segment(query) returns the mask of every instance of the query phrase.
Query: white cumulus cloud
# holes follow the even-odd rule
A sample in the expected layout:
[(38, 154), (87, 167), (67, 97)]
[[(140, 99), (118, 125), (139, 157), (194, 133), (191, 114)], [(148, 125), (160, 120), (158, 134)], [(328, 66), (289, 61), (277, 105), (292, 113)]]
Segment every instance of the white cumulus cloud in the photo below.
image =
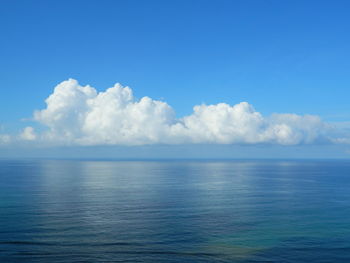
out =
[[(98, 92), (92, 86), (81, 86), (75, 79), (69, 79), (56, 86), (53, 93), (46, 100), (47, 108), (34, 112), (34, 119), (48, 127), (48, 131), (39, 137), (43, 140), (67, 144), (90, 145), (108, 144), (129, 145), (157, 144), (210, 143), (229, 144), (236, 143), (242, 144), (270, 143), (290, 145), (320, 141), (330, 140), (327, 135), (330, 129), (329, 125), (323, 122), (317, 115), (275, 114), (265, 117), (254, 109), (248, 102), (242, 102), (232, 106), (225, 103), (220, 103), (216, 105), (196, 105), (191, 115), (176, 119), (174, 110), (165, 102), (156, 100), (146, 97), (136, 100), (133, 96), (131, 89), (117, 84), (103, 92)], [(24, 139), (34, 140), (38, 137), (30, 127), (26, 127), (22, 134)]]

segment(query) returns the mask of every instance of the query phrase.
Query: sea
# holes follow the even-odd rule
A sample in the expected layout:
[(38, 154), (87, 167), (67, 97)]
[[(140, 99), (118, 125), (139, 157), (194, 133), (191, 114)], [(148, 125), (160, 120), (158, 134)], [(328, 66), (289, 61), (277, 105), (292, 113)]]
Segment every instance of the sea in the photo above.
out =
[(0, 160), (0, 263), (63, 262), (182, 262), (270, 262), (345, 263), (350, 262), (350, 160), (133, 160)]

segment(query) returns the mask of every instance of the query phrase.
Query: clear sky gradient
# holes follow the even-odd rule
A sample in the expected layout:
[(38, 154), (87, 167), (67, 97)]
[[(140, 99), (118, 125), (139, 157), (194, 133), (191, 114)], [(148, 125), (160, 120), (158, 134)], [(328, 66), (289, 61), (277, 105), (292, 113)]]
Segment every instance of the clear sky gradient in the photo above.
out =
[(212, 104), (223, 102), (233, 105), (246, 100), (265, 116), (274, 113), (314, 114), (329, 122), (350, 121), (349, 101), (350, 95), (350, 1), (277, 1), (258, 0), (254, 1), (212, 0), (138, 1), (134, 0), (122, 1), (85, 1), (38, 1), (0, 0), (0, 30), (1, 34), (0, 49), (0, 122), (2, 131), (13, 132), (26, 125), (37, 125), (23, 119), (32, 118), (33, 110), (45, 108), (44, 100), (50, 95), (57, 84), (69, 78), (77, 79), (83, 85), (91, 85), (101, 92), (117, 82), (132, 87), (136, 99), (145, 96), (165, 101), (175, 110), (178, 118), (192, 113), (192, 106), (203, 103)]

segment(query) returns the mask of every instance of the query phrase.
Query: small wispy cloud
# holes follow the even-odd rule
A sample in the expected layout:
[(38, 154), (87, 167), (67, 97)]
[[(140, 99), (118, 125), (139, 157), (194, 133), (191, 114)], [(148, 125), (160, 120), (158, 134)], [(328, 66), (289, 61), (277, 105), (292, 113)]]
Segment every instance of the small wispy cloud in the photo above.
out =
[(36, 133), (35, 132), (33, 127), (28, 126), (23, 129), (22, 133), (20, 133), (19, 138), (23, 140), (30, 141), (34, 141), (37, 137)]
[(8, 134), (0, 134), (0, 145), (9, 144), (11, 141), (11, 136)]

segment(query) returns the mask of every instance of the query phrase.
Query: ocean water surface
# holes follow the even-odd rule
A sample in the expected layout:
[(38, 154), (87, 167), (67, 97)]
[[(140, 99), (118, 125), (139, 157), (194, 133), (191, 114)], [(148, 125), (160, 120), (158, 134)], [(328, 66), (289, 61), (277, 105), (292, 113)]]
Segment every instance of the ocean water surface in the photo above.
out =
[(1, 160), (0, 165), (0, 262), (185, 262), (350, 262), (350, 161), (173, 161), (123, 161)]

